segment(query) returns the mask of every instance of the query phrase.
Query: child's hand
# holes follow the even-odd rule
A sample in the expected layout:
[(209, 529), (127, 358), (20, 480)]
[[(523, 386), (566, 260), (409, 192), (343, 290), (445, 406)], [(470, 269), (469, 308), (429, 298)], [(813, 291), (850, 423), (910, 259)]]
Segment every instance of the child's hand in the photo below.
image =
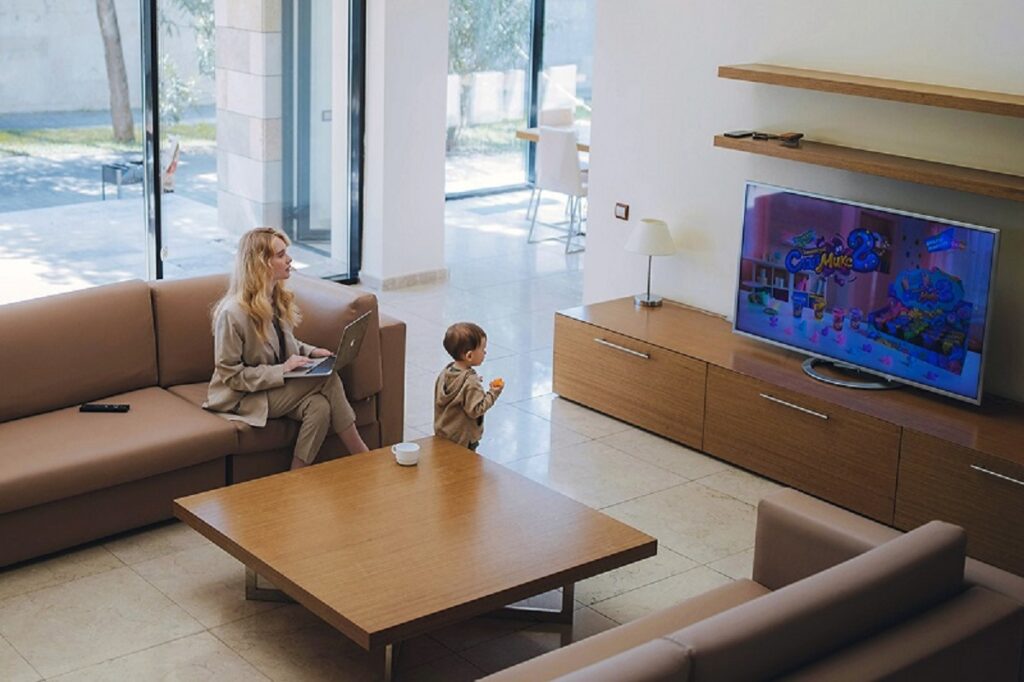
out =
[(504, 380), (500, 377), (492, 380), (489, 385), (491, 390), (499, 390), (503, 389), (504, 385)]

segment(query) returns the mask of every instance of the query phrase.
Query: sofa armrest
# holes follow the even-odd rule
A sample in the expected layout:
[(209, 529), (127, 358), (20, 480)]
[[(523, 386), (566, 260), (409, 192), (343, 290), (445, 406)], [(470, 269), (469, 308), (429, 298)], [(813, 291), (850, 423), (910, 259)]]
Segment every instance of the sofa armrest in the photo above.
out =
[(752, 579), (772, 591), (780, 588), (843, 562), (898, 536), (900, 532), (792, 489), (785, 489), (764, 497), (758, 506), (753, 572)]
[[(758, 507), (753, 579), (771, 591), (830, 567), (871, 549), (901, 534), (897, 530), (792, 489), (785, 489), (764, 497)], [(1024, 604), (1024, 578), (969, 557), (966, 561), (964, 578), (967, 585), (979, 585)]]
[(406, 342), (406, 326), (404, 322), (380, 313), (380, 337), (382, 382), (383, 386), (378, 402), (378, 413), (381, 437), (381, 448), (402, 441), (404, 437), (404, 398)]

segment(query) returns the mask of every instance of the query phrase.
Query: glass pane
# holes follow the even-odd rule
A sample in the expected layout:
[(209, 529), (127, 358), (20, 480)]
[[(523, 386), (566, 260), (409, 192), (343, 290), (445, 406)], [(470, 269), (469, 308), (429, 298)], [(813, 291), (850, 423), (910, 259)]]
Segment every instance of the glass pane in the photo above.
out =
[(449, 8), (449, 73), (447, 85), (447, 142), (446, 193), (454, 193), (525, 183), (525, 143), (515, 138), (515, 130), (526, 127), (527, 92), (529, 80), (531, 12), (531, 0), (451, 0)]
[(0, 304), (58, 293), (147, 275), (145, 213), (142, 188), (141, 60), (139, 4), (101, 0), (78, 3), (16, 3), (17, 9), (0, 9), (0, 154)]
[(296, 267), (311, 275), (323, 277), (348, 277), (352, 275), (349, 256), (351, 237), (350, 223), (349, 74), (349, 3), (344, 0), (329, 2), (295, 0), (286, 4), (284, 94), (284, 184), (285, 228), (293, 240), (292, 254)]
[[(214, 0), (158, 0), (159, 55), (158, 59), (160, 142), (163, 277), (170, 279), (227, 271), (230, 267), (237, 235), (222, 225), (219, 208), (218, 137), (217, 81), (221, 74), (214, 21)], [(242, 137), (247, 130), (235, 129), (235, 139)]]
[(545, 0), (545, 17), (543, 55), (543, 67), (540, 75), (538, 109), (541, 119), (547, 114), (557, 121), (563, 112), (570, 113), (580, 129), (581, 138), (588, 135), (591, 112), (594, 17), (594, 0)]

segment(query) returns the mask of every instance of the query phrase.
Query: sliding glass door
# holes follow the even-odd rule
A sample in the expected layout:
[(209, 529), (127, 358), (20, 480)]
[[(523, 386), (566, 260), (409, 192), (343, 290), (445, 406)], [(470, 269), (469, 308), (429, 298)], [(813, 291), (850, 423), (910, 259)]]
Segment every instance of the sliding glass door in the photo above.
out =
[(16, 3), (17, 9), (0, 10), (0, 154), (0, 304), (134, 278), (147, 277), (147, 246), (144, 204), (141, 35), (143, 23), (139, 4), (97, 0), (77, 3)]
[(449, 73), (447, 83), (447, 134), (446, 193), (450, 195), (523, 184), (525, 180), (526, 145), (514, 136), (517, 129), (526, 127), (530, 100), (531, 38), (534, 0), (451, 0), (449, 7)]
[(356, 276), (359, 263), (358, 227), (360, 223), (361, 141), (362, 62), (350, 58), (354, 48), (360, 55), (363, 51), (363, 2), (307, 0), (293, 0), (284, 4), (283, 137), (283, 224), (294, 242), (293, 255), (310, 274), (346, 280)]
[(451, 0), (449, 11), (449, 71), (448, 75), (446, 193), (449, 198), (520, 188), (533, 176), (533, 148), (515, 136), (518, 130), (535, 126), (543, 117), (562, 125), (572, 121), (585, 137), (589, 131), (595, 0)]
[[(362, 133), (351, 134), (361, 123), (364, 0), (255, 0), (245, 3), (217, 0), (97, 0), (81, 3), (18, 3), (17, 11), (0, 9), (0, 190), (0, 304), (128, 279), (176, 278), (229, 270), (239, 235), (258, 224), (282, 227), (296, 240), (296, 265), (313, 275), (350, 278), (358, 271), (361, 146)], [(307, 51), (305, 60), (293, 59), (300, 44)]]

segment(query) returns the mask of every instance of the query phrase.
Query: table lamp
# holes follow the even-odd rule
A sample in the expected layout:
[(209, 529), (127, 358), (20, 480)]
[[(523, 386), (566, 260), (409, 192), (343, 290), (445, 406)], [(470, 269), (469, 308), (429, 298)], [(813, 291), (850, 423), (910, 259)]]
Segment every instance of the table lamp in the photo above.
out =
[(638, 294), (633, 298), (636, 306), (655, 307), (662, 305), (662, 297), (651, 294), (651, 260), (653, 256), (664, 256), (676, 253), (676, 248), (666, 223), (661, 220), (644, 218), (640, 220), (631, 233), (624, 248), (628, 251), (648, 256), (647, 285), (646, 294)]

